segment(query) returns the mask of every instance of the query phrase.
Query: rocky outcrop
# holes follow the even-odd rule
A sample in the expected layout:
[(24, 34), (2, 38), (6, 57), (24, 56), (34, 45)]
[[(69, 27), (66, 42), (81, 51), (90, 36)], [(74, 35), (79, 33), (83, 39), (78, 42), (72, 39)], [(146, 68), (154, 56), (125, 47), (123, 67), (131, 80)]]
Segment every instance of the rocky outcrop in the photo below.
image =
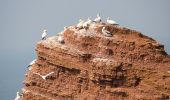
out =
[[(24, 81), (24, 86), (22, 99), (25, 100), (142, 100), (166, 100), (170, 99), (170, 58), (164, 50), (164, 46), (160, 44), (153, 39), (144, 35), (137, 31), (121, 27), (117, 25), (112, 25), (104, 23), (91, 23), (87, 29), (79, 29), (75, 26), (71, 26), (64, 30), (62, 34), (50, 37), (37, 43), (36, 49), (37, 59), (36, 63), (34, 63), (28, 71), (26, 77)], [(107, 30), (112, 33), (111, 37), (104, 36), (101, 31), (102, 27), (106, 27)], [(50, 73), (51, 72), (55, 72), (44, 79), (39, 75), (43, 75)], [(57, 41), (59, 37), (64, 37), (64, 42), (62, 43)]]

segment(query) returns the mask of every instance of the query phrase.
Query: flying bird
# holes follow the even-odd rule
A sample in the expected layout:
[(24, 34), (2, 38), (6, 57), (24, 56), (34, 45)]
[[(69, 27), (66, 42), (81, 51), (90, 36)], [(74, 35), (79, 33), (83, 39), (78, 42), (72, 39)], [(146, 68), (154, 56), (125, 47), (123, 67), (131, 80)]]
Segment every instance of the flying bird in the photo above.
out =
[(47, 34), (47, 30), (44, 29), (42, 35), (42, 40), (46, 39)]
[(20, 100), (21, 99), (21, 95), (18, 91), (15, 99), (16, 100)]
[(98, 12), (96, 19), (95, 17), (94, 22), (99, 23), (101, 22), (101, 18), (99, 13)]
[(112, 35), (112, 33), (105, 29), (105, 27), (102, 28), (102, 33), (106, 36), (111, 37)]
[(53, 72), (51, 72), (45, 75), (41, 75), (38, 73), (33, 73), (39, 75), (41, 78), (42, 76), (42, 79), (46, 80), (47, 77), (55, 73)]
[(107, 23), (110, 24), (114, 25), (118, 25), (119, 24), (115, 21), (110, 19), (110, 17), (107, 18)]

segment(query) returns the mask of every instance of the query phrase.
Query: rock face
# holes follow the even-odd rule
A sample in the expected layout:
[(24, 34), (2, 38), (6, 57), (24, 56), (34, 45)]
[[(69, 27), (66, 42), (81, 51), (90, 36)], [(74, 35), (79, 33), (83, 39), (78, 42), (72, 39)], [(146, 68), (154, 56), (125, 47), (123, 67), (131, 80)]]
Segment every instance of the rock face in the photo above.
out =
[[(28, 71), (24, 82), (24, 86), (22, 99), (25, 100), (142, 100), (166, 100), (170, 99), (170, 58), (164, 50), (164, 46), (160, 44), (153, 39), (144, 35), (139, 32), (125, 28), (123, 28), (117, 25), (112, 25), (104, 23), (91, 23), (87, 29), (79, 29), (75, 26), (71, 26), (62, 32), (64, 33), (51, 37), (50, 37), (37, 43), (36, 49), (37, 57), (37, 61), (30, 67)], [(112, 33), (112, 37), (108, 37), (102, 34), (102, 27), (106, 27), (107, 30)], [(55, 72), (47, 77), (45, 81), (40, 75), (45, 75), (51, 72)], [(65, 39), (62, 43), (58, 41), (59, 37)]]

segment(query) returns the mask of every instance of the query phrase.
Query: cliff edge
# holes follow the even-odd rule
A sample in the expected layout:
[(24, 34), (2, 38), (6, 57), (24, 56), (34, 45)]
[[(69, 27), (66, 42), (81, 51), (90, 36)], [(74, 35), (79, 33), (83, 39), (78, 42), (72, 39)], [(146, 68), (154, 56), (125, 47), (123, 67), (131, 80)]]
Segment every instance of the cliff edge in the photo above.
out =
[[(137, 31), (125, 28), (118, 25), (112, 25), (105, 23), (90, 23), (87, 29), (82, 28), (78, 28), (74, 25), (67, 28), (61, 34), (47, 38), (46, 40), (42, 40), (37, 43), (36, 49), (37, 59), (35, 63), (30, 67), (26, 74), (24, 82), (23, 94), (22, 99), (25, 100), (142, 100), (166, 100), (170, 99), (170, 58), (165, 51), (163, 46), (153, 39), (144, 35)], [(111, 36), (107, 36), (102, 33), (103, 26), (111, 33)], [(40, 75), (46, 75), (51, 72), (53, 73), (43, 79)], [(63, 42), (59, 41), (59, 37), (63, 39)]]

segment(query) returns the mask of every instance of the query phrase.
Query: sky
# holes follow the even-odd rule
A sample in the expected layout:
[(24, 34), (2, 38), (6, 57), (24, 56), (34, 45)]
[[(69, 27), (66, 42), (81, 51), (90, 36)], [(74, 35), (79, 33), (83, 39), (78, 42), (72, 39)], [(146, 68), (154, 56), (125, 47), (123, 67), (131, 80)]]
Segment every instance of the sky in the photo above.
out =
[(0, 62), (0, 100), (11, 100), (15, 98), (17, 92), (23, 87), (24, 75), (27, 69), (26, 68), (31, 61), (36, 58), (35, 47), (37, 42), (41, 40), (41, 34), (43, 29), (46, 28), (48, 32), (48, 36), (52, 36), (63, 30), (63, 26), (69, 26), (78, 23), (78, 20), (81, 18), (85, 20), (89, 17), (95, 18), (97, 13), (100, 13), (103, 20), (105, 20), (108, 16), (120, 24), (120, 26), (126, 27), (142, 32), (142, 33), (155, 39), (161, 43), (165, 45), (165, 49), (168, 54), (170, 54), (170, 0), (0, 0)]

